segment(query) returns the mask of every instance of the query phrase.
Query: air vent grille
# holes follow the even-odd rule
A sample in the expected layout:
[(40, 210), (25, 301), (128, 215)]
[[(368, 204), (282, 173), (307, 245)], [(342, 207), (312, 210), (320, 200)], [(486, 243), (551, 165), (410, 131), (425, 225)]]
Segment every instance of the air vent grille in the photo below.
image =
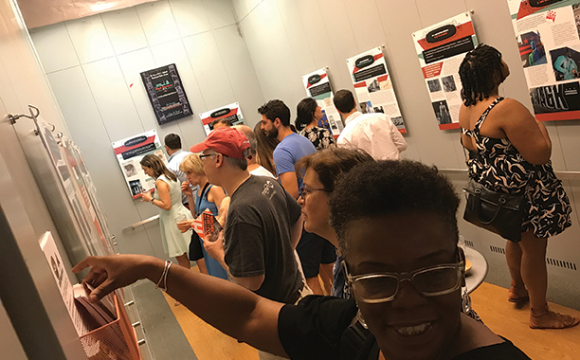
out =
[(505, 249), (503, 247), (499, 247), (491, 245), (490, 246), (490, 250), (493, 252), (505, 255)]
[(547, 264), (559, 267), (576, 271), (578, 266), (574, 263), (551, 258), (547, 258), (546, 260)]

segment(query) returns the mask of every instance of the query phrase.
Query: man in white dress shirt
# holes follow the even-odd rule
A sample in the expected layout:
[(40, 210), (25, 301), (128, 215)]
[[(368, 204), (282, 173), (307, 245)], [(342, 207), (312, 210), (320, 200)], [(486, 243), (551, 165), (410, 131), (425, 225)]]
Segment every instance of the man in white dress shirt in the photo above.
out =
[[(171, 133), (166, 135), (164, 139), (165, 147), (166, 151), (169, 156), (167, 167), (170, 171), (174, 173), (181, 183), (187, 181), (186, 175), (179, 168), (180, 164), (187, 155), (192, 153), (187, 151), (182, 150), (181, 138), (177, 134)], [(187, 195), (182, 194), (182, 202), (184, 205), (188, 205)]]
[(342, 146), (346, 147), (353, 146), (364, 150), (370, 154), (375, 160), (396, 160), (400, 159), (400, 152), (404, 151), (407, 147), (407, 143), (397, 128), (387, 116), (381, 113), (363, 114), (356, 109), (356, 104), (353, 94), (348, 90), (339, 90), (335, 95), (333, 100), (334, 104), (338, 111), (345, 120), (345, 127), (337, 141), (338, 146)]

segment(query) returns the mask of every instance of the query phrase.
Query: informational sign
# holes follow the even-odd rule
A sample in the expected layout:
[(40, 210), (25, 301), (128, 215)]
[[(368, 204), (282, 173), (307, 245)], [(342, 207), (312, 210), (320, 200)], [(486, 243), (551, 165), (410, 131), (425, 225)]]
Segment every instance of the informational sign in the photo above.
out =
[(88, 326), (81, 316), (74, 303), (74, 298), (73, 287), (66, 273), (62, 259), (62, 257), (50, 232), (46, 232), (40, 240), (39, 244), (45, 256), (53, 276), (58, 287), (64, 303), (74, 325), (78, 335), (81, 336), (89, 332)]
[(470, 13), (466, 12), (424, 29), (417, 31), (412, 34), (428, 92), (430, 96), (432, 107), (441, 130), (459, 129), (459, 111), (462, 103), (461, 94), (462, 87), (458, 72), (465, 54), (477, 46), (477, 41)]
[(129, 138), (118, 141), (112, 143), (113, 148), (118, 161), (133, 199), (140, 198), (142, 192), (151, 190), (155, 188), (155, 180), (144, 173), (141, 168), (140, 162), (143, 157), (148, 154), (153, 154), (159, 157), (166, 164), (166, 159), (160, 142), (155, 129)]
[(580, 1), (529, 0), (525, 1), (508, 0), (509, 6), (518, 43), (522, 64), (530, 93), (536, 118), (541, 121), (566, 120), (575, 120), (580, 119), (580, 5)]
[(175, 64), (172, 64), (140, 73), (149, 98), (153, 107), (157, 120), (160, 125), (191, 115), (192, 111), (177, 70)]
[(397, 127), (401, 133), (406, 133), (406, 128), (400, 110), (396, 96), (381, 47), (377, 47), (346, 60), (347, 65), (352, 78), (359, 105), (362, 113), (382, 113), (390, 118)]
[(214, 124), (219, 121), (223, 121), (228, 122), (232, 125), (240, 125), (244, 124), (244, 119), (240, 108), (239, 103), (236, 102), (217, 109), (216, 109), (200, 114), (201, 121), (207, 136), (214, 128)]
[(329, 77), (326, 69), (320, 69), (302, 77), (303, 83), (307, 93), (307, 96), (315, 99), (322, 110), (323, 116), (319, 121), (318, 126), (326, 128), (330, 130), (334, 137), (338, 137), (344, 128), (340, 115), (334, 106), (333, 99), (333, 92)]

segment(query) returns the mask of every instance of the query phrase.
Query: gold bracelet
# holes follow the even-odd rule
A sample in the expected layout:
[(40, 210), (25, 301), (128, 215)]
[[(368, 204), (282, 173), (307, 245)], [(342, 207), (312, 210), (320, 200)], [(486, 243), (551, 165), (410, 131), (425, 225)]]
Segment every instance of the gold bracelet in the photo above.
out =
[[(160, 279), (159, 280), (156, 285), (156, 289), (160, 289), (165, 292), (167, 291), (167, 276), (169, 272), (169, 270), (173, 262), (167, 261), (166, 260), (163, 272)], [(161, 282), (163, 282), (163, 286), (160, 286)]]

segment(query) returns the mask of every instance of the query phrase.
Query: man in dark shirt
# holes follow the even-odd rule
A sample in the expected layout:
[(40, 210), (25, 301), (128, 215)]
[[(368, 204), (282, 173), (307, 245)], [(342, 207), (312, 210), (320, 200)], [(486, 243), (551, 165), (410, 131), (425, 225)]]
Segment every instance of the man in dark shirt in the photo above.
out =
[(223, 187), (231, 198), (226, 221), (225, 230), (215, 242), (206, 240), (205, 247), (209, 254), (227, 270), (235, 282), (266, 298), (285, 303), (294, 303), (299, 299), (303, 284), (294, 256), (293, 245), (298, 240), (302, 225), (301, 208), (293, 198), (273, 179), (267, 177), (251, 176), (247, 170), (246, 153), (250, 145), (244, 134), (232, 128), (218, 128), (211, 133), (205, 141), (192, 147), (191, 151), (195, 153), (203, 151), (201, 157), (204, 164), (204, 170), (210, 183)]

